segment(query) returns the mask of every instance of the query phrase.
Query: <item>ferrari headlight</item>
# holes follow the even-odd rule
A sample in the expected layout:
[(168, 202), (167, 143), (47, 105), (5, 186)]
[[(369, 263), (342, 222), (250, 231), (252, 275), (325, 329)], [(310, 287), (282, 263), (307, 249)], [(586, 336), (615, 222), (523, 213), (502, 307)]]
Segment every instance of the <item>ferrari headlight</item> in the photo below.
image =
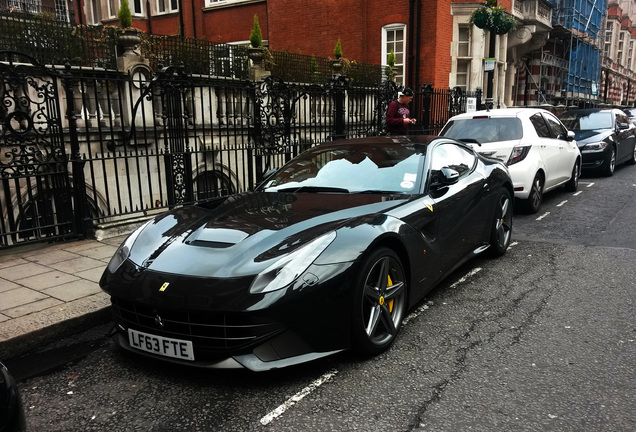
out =
[(109, 262), (107, 268), (110, 273), (115, 273), (124, 261), (129, 257), (131, 249), (135, 241), (141, 232), (150, 222), (149, 221), (144, 224), (131, 233), (123, 243), (119, 247)]
[(531, 146), (515, 146), (512, 151), (508, 161), (507, 161), (506, 165), (510, 166), (521, 161), (526, 158), (530, 150)]
[(600, 141), (602, 142), (596, 142), (587, 144), (581, 148), (581, 151), (601, 151), (607, 147), (608, 143), (604, 141)]
[(336, 233), (333, 231), (319, 237), (289, 254), (281, 258), (257, 275), (250, 287), (250, 293), (254, 294), (274, 291), (286, 287), (297, 279), (336, 238)]

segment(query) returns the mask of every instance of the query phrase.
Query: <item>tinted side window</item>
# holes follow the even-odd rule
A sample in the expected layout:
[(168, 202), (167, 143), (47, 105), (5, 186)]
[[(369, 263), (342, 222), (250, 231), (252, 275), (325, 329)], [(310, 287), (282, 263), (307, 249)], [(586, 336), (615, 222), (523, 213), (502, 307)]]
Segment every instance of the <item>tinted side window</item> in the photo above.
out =
[(451, 168), (459, 173), (460, 177), (470, 173), (476, 161), (476, 156), (468, 150), (454, 144), (448, 143), (436, 146), (433, 151), (431, 165), (431, 171), (438, 171), (445, 167)]
[(551, 134), (546, 122), (544, 121), (543, 116), (539, 113), (531, 115), (530, 120), (534, 127), (539, 137), (547, 138), (551, 138)]
[(552, 137), (557, 138), (565, 138), (567, 135), (567, 130), (557, 119), (557, 118), (550, 114), (545, 113), (544, 116), (550, 130), (552, 134)]

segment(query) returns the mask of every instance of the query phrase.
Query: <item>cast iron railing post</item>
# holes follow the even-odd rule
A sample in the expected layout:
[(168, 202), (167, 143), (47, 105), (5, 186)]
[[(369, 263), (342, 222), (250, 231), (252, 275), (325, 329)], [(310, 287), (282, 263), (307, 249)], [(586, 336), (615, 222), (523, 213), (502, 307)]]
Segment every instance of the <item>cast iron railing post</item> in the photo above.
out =
[(483, 93), (481, 88), (477, 88), (475, 92), (476, 100), (476, 104), (477, 110), (481, 110), (482, 108), (482, 93)]
[(251, 129), (252, 133), (251, 136), (252, 140), (248, 150), (248, 177), (250, 180), (255, 179), (257, 183), (250, 185), (250, 189), (254, 187), (262, 181), (263, 175), (263, 160), (261, 156), (264, 152), (262, 148), (263, 145), (262, 140), (261, 115), (261, 102), (257, 95), (257, 89), (261, 84), (259, 82), (249, 84), (249, 92), (253, 105), (253, 114), (251, 119), (252, 125)]
[(67, 107), (66, 114), (68, 120), (69, 128), (70, 148), (71, 146), (70, 161), (72, 166), (73, 180), (73, 193), (75, 205), (75, 218), (74, 222), (78, 233), (81, 237), (86, 237), (92, 229), (92, 221), (88, 214), (87, 195), (86, 196), (84, 166), (86, 161), (82, 159), (80, 152), (78, 135), (74, 93), (73, 92), (73, 77), (71, 71), (71, 66), (68, 61), (65, 65), (65, 71), (63, 75), (63, 86), (65, 91)]
[(345, 125), (345, 90), (346, 78), (342, 75), (334, 77), (332, 82), (334, 93), (334, 106), (335, 110), (334, 115), (334, 124), (335, 130), (334, 139), (340, 139), (345, 138), (346, 134)]
[(423, 96), (422, 101), (422, 129), (426, 134), (430, 134), (431, 112), (431, 101), (432, 97), (433, 89), (431, 84), (426, 84), (422, 86), (421, 92)]

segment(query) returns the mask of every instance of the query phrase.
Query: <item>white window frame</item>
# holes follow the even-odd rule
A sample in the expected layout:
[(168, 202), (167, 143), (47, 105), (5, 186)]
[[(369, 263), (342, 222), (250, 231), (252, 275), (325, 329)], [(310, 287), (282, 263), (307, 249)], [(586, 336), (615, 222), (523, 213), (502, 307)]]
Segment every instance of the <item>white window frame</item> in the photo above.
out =
[[(470, 85), (471, 67), (472, 59), (462, 58), (457, 58), (457, 66), (455, 76), (455, 87), (458, 87), (465, 91), (467, 91)], [(458, 77), (465, 75), (465, 83), (460, 85)], [(460, 72), (460, 65), (466, 65), (466, 72)]]
[(132, 16), (140, 17), (144, 17), (144, 6), (145, 0), (139, 0), (139, 5), (140, 9), (139, 11), (135, 11), (135, 0), (129, 0), (129, 5), (131, 9)]
[(86, 10), (85, 13), (87, 20), (88, 25), (101, 25), (101, 17), (100, 0), (88, 0), (85, 2), (85, 6)]
[(405, 68), (406, 64), (407, 48), (407, 29), (406, 24), (400, 23), (394, 23), (383, 26), (382, 31), (382, 55), (380, 64), (385, 65), (387, 64), (387, 57), (390, 52), (387, 48), (388, 39), (387, 34), (390, 32), (394, 32), (402, 30), (403, 37), (402, 44), (403, 42), (402, 62), (401, 64), (396, 61), (395, 67), (399, 69), (396, 74), (396, 84), (403, 85), (406, 81), (406, 72)]
[[(173, 0), (156, 0), (155, 4), (156, 10), (156, 15), (160, 15), (174, 13), (179, 12), (179, 5), (177, 0), (176, 5), (174, 9), (172, 7)], [(160, 4), (166, 5), (166, 9), (163, 11), (160, 10)]]
[[(235, 4), (244, 3), (252, 3), (256, 1), (254, 0), (205, 0), (205, 7), (222, 7), (231, 6)], [(261, 1), (263, 0), (259, 0), (257, 1)]]
[[(108, 18), (112, 19), (117, 17), (118, 10), (121, 4), (120, 0), (106, 0), (107, 4), (107, 8)], [(131, 15), (134, 17), (144, 17), (144, 0), (139, 1), (140, 10), (138, 11), (135, 10), (135, 0), (129, 0), (129, 6), (131, 10)], [(112, 11), (112, 7), (116, 5), (116, 10)]]
[[(451, 76), (450, 81), (451, 87), (458, 87), (465, 91), (471, 90), (471, 77), (473, 65), (473, 35), (472, 26), (467, 22), (458, 22), (453, 37), (454, 38), (453, 43), (454, 48), (452, 52), (452, 59), (453, 65), (451, 71)], [(467, 53), (463, 53), (466, 55), (460, 55), (460, 47), (463, 45), (467, 46)], [(460, 84), (458, 78), (461, 76), (465, 76), (465, 84)], [(463, 30), (467, 36), (467, 39), (461, 39), (461, 37)], [(465, 65), (466, 70), (461, 72), (460, 71), (460, 67)]]

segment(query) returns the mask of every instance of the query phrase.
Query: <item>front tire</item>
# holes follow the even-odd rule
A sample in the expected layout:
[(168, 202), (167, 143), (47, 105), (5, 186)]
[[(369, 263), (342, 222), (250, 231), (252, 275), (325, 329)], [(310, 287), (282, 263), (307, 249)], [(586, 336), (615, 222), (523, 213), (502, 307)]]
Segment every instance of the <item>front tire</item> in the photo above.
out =
[(491, 230), (490, 239), (490, 256), (497, 257), (504, 255), (511, 242), (513, 214), (511, 194), (507, 189), (503, 188), (500, 193), (497, 202), (497, 206), (495, 210), (495, 215)]
[(565, 185), (565, 187), (566, 191), (571, 192), (576, 192), (578, 188), (579, 181), (580, 175), (580, 161), (577, 159), (574, 166), (572, 171), (572, 175), (568, 182)]
[(614, 147), (612, 146), (609, 157), (605, 162), (603, 167), (602, 170), (604, 175), (608, 177), (613, 176), (615, 170), (616, 160), (616, 151)]
[(400, 259), (390, 248), (380, 248), (367, 257), (362, 266), (355, 290), (352, 333), (352, 340), (353, 348), (362, 355), (376, 355), (387, 350), (393, 343), (405, 314), (407, 305), (407, 285), (403, 268)]
[(537, 173), (532, 183), (531, 189), (530, 193), (528, 197), (523, 203), (526, 211), (531, 214), (537, 213), (540, 207), (542, 202), (543, 190), (543, 178), (540, 173)]

